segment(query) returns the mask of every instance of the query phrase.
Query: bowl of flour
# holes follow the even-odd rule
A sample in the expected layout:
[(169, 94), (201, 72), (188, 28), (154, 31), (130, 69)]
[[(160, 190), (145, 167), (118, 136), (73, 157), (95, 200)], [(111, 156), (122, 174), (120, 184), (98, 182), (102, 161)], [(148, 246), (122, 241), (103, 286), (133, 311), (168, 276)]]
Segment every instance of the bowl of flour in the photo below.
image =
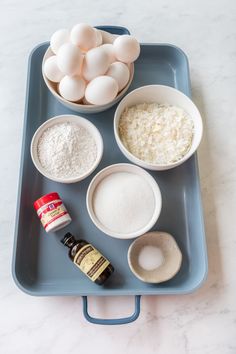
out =
[(162, 203), (161, 193), (158, 185), (153, 177), (143, 169), (134, 165), (121, 163), (108, 166), (102, 170), (94, 177), (89, 186), (86, 199), (88, 213), (95, 226), (107, 235), (121, 239), (129, 239), (140, 236), (148, 231), (154, 226), (158, 219), (161, 211)]
[(83, 180), (93, 172), (100, 162), (103, 154), (103, 141), (100, 133), (96, 127), (88, 120), (79, 116), (71, 115), (61, 115), (52, 118), (43, 123), (37, 130), (32, 138), (31, 147), (31, 154), (32, 160), (35, 166), (42, 175), (55, 182), (68, 183), (74, 183)]

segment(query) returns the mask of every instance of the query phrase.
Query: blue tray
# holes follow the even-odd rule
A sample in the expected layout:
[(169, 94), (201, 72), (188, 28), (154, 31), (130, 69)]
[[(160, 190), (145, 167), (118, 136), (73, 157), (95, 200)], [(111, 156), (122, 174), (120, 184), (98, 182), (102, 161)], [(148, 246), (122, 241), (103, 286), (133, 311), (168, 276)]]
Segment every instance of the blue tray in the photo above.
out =
[[(92, 176), (77, 184), (67, 185), (55, 183), (45, 178), (37, 172), (32, 163), (30, 155), (30, 143), (35, 130), (46, 120), (56, 115), (67, 113), (74, 113), (63, 106), (51, 95), (44, 83), (41, 73), (41, 65), (43, 56), (48, 46), (48, 43), (38, 45), (31, 53), (29, 63), (22, 154), (19, 182), (19, 190), (17, 206), (13, 263), (13, 277), (19, 288), (30, 295), (46, 296), (78, 295), (83, 296), (85, 317), (93, 323), (116, 324), (131, 322), (137, 318), (140, 310), (140, 295), (183, 294), (194, 291), (201, 285), (207, 274), (207, 258), (200, 191), (197, 159), (196, 155), (178, 168), (162, 172), (150, 172), (157, 181), (161, 189), (163, 198), (163, 207), (159, 220), (153, 229), (167, 231), (174, 236), (183, 254), (183, 262), (179, 273), (172, 279), (164, 283), (154, 285), (143, 283), (134, 276), (129, 269), (127, 261), (127, 250), (132, 240), (119, 240), (108, 237), (96, 228), (91, 221), (86, 210), (85, 197), (87, 188), (94, 174), (106, 166), (115, 163), (127, 161), (118, 148), (113, 135), (113, 118), (115, 107), (99, 114), (83, 115), (94, 123), (100, 131), (104, 140), (104, 156), (99, 166)], [(164, 44), (142, 44), (141, 49), (141, 54), (135, 65), (135, 74), (130, 90), (148, 84), (162, 84), (174, 87), (186, 94), (191, 96), (188, 62), (186, 55), (177, 47)], [(67, 255), (67, 250), (59, 241), (67, 231), (71, 231), (75, 235), (90, 241), (110, 259), (116, 270), (104, 287), (100, 287), (93, 283), (72, 264)], [(58, 191), (68, 208), (73, 220), (71, 225), (55, 234), (46, 234), (40, 224), (33, 207), (33, 202), (42, 195), (55, 190)], [(94, 319), (87, 312), (87, 295), (107, 296), (116, 295), (135, 295), (135, 313), (129, 318), (112, 320)], [(110, 26), (101, 28), (114, 33), (119, 34), (130, 33), (125, 28)]]

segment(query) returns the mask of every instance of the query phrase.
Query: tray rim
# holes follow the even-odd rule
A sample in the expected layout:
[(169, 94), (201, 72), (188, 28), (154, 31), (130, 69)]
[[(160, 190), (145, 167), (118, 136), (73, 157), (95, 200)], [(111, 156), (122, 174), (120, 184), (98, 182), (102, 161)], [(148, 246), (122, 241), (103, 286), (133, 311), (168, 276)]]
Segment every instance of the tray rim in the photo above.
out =
[[(35, 296), (112, 296), (126, 296), (141, 295), (155, 296), (162, 295), (180, 295), (191, 294), (200, 288), (207, 279), (208, 271), (208, 264), (207, 247), (203, 213), (201, 192), (198, 160), (197, 153), (193, 155), (196, 173), (196, 185), (198, 192), (199, 203), (201, 207), (200, 217), (202, 233), (201, 231), (202, 260), (204, 263), (204, 271), (198, 283), (184, 290), (178, 289), (158, 289), (158, 293), (150, 292), (151, 287), (136, 293), (134, 289), (126, 289), (125, 294), (123, 292), (119, 293), (119, 289), (114, 289), (114, 292), (107, 294), (106, 291), (97, 293), (96, 291), (90, 290), (86, 292), (80, 292), (79, 294), (75, 294), (64, 291), (52, 293), (52, 291), (44, 290), (42, 294), (37, 290), (27, 288), (22, 285), (16, 274), (16, 258), (18, 239), (18, 232), (20, 212), (20, 203), (22, 192), (23, 174), (24, 148), (26, 136), (27, 120), (29, 108), (28, 102), (30, 93), (29, 88), (32, 57), (37, 49), (49, 43), (48, 41), (37, 44), (30, 52), (28, 59), (25, 101), (23, 125), (23, 131), (21, 145), (20, 170), (19, 169), (18, 181), (15, 218), (14, 237), (12, 258), (11, 267), (11, 271), (13, 279), (18, 288), (28, 295)], [(176, 45), (167, 43), (141, 43), (142, 46), (151, 46), (155, 47), (158, 46), (169, 47), (179, 52), (183, 57), (186, 63), (187, 75), (186, 80), (187, 92), (184, 93), (191, 98), (191, 88), (189, 64), (188, 58), (185, 52)], [(116, 26), (103, 26), (106, 27), (125, 29), (124, 27)]]

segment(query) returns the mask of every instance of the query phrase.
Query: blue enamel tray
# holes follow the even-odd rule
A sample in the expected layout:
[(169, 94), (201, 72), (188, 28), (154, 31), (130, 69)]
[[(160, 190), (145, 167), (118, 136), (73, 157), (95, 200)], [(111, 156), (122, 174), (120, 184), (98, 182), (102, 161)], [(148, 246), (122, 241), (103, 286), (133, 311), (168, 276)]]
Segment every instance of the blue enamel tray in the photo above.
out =
[[(70, 185), (55, 183), (41, 176), (34, 167), (30, 155), (30, 147), (31, 139), (36, 129), (46, 120), (56, 115), (68, 113), (77, 114), (63, 106), (51, 95), (44, 83), (41, 73), (41, 65), (43, 56), (49, 43), (38, 45), (31, 53), (29, 62), (22, 153), (17, 206), (12, 272), (14, 280), (20, 289), (29, 294), (38, 296), (77, 295), (83, 296), (85, 317), (93, 323), (112, 324), (118, 324), (131, 322), (137, 318), (140, 310), (140, 295), (186, 294), (195, 290), (200, 286), (206, 277), (207, 271), (207, 257), (198, 170), (197, 158), (196, 154), (184, 164), (171, 170), (159, 172), (150, 172), (157, 181), (162, 191), (163, 206), (160, 218), (153, 229), (167, 231), (174, 236), (183, 254), (183, 262), (179, 273), (172, 279), (164, 283), (154, 285), (143, 283), (134, 276), (129, 269), (127, 259), (127, 250), (132, 240), (119, 240), (106, 236), (94, 226), (87, 213), (85, 199), (87, 188), (94, 174), (107, 165), (120, 162), (128, 162), (117, 147), (113, 134), (113, 117), (116, 106), (107, 111), (98, 114), (82, 115), (93, 122), (100, 131), (104, 140), (104, 155), (100, 164), (94, 173), (84, 181)], [(142, 44), (141, 49), (141, 54), (135, 65), (135, 74), (130, 90), (148, 84), (160, 84), (175, 87), (187, 95), (191, 96), (188, 62), (186, 55), (177, 47), (164, 44)], [(68, 230), (76, 236), (90, 241), (110, 259), (116, 270), (105, 286), (100, 287), (93, 283), (74, 266), (68, 257), (67, 250), (59, 241)], [(52, 191), (58, 191), (72, 216), (73, 221), (68, 227), (54, 234), (46, 234), (41, 226), (33, 207), (33, 202), (41, 196)], [(87, 295), (107, 296), (118, 295), (135, 295), (135, 312), (131, 317), (113, 320), (92, 318), (87, 311)], [(109, 26), (101, 28), (114, 33), (119, 34), (130, 33), (125, 28)]]

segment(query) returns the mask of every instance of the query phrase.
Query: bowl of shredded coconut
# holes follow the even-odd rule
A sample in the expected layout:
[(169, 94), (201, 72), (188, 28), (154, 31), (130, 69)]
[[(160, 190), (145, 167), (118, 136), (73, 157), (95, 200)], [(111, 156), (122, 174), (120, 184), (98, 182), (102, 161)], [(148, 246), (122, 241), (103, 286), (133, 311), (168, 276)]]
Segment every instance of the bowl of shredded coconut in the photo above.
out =
[(132, 162), (142, 167), (152, 170), (165, 170), (176, 167), (184, 162), (195, 153), (200, 143), (202, 136), (202, 118), (197, 108), (190, 98), (185, 95), (181, 92), (171, 87), (162, 85), (151, 85), (141, 87), (131, 92), (121, 101), (116, 110), (114, 120), (114, 132), (116, 141), (123, 154)]
[(33, 163), (40, 173), (46, 177), (54, 181), (64, 183), (74, 183), (83, 180), (95, 170), (101, 160), (103, 153), (103, 141), (100, 133), (96, 127), (88, 120), (79, 116), (71, 115), (61, 115), (52, 118), (43, 123), (37, 130), (32, 138), (31, 147), (31, 155)]

